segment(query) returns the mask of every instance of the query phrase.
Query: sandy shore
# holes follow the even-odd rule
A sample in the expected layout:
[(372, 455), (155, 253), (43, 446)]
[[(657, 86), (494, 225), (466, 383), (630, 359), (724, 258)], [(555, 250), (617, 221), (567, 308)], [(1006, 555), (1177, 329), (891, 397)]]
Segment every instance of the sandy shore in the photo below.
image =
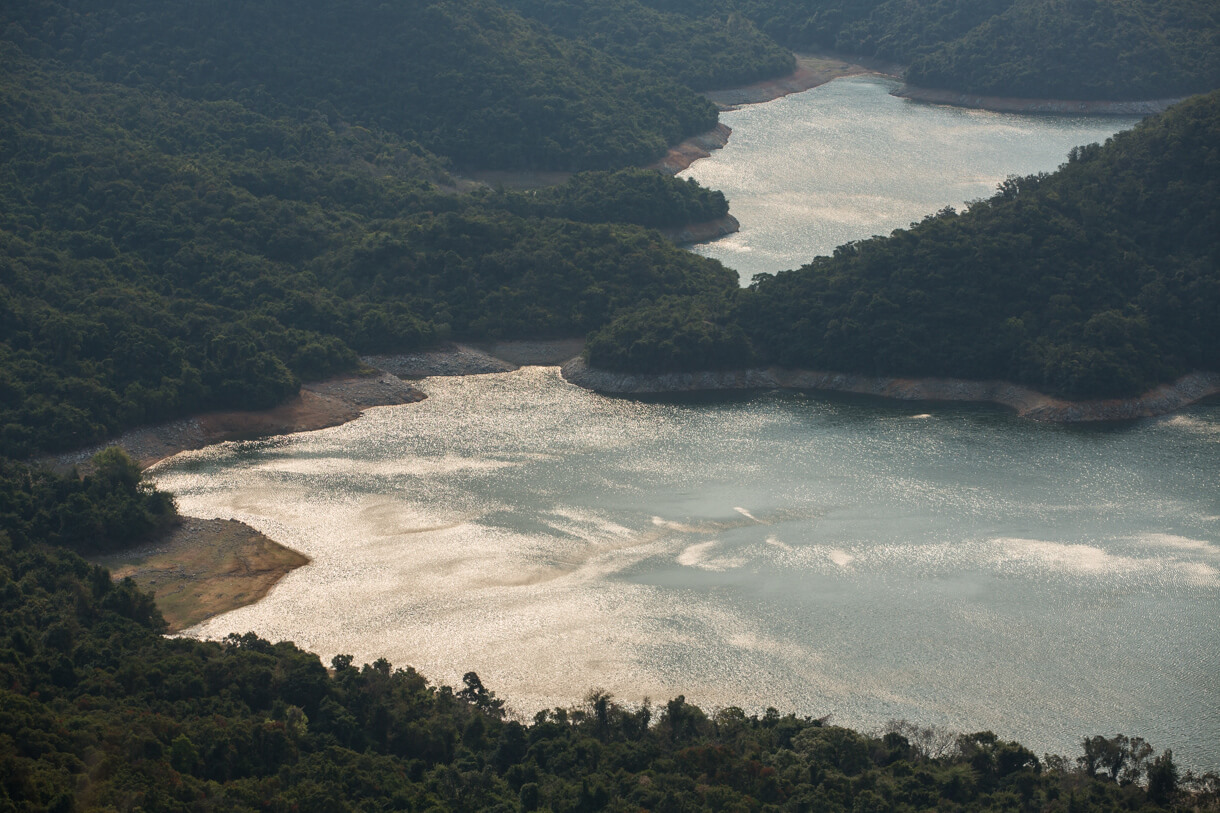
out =
[(264, 597), (277, 582), (294, 569), (309, 563), (308, 558), (275, 542), (240, 521), (186, 517), (164, 538), (148, 545), (95, 560), (109, 569), (113, 579), (131, 578), (143, 589), (152, 593), (172, 633), (192, 626), (214, 615), (254, 603)]
[(1020, 417), (1041, 421), (1067, 423), (1126, 420), (1168, 414), (1220, 393), (1220, 373), (1194, 373), (1134, 398), (1074, 401), (1057, 398), (1011, 382), (932, 378), (918, 379), (868, 376), (771, 367), (740, 370), (661, 374), (624, 374), (590, 368), (582, 359), (574, 359), (563, 366), (562, 373), (567, 381), (597, 392), (622, 395), (775, 388), (853, 393), (910, 401), (954, 401), (994, 403), (1014, 409)]

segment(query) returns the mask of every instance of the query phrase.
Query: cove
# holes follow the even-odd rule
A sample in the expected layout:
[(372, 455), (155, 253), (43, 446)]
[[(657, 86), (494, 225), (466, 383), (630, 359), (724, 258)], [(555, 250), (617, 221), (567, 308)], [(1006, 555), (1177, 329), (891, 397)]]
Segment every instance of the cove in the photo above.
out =
[(694, 246), (693, 250), (739, 271), (744, 285), (757, 273), (772, 273), (801, 266), (840, 245), (904, 227), (946, 206), (961, 208), (970, 200), (990, 197), (1007, 176), (1055, 170), (1073, 146), (1099, 142), (1139, 121), (1135, 117), (1017, 115), (926, 104), (891, 96), (900, 83), (876, 75), (840, 78), (808, 91), (722, 113), (722, 120), (734, 130), (725, 147), (692, 164), (682, 175), (726, 194), (741, 231), (713, 242)]
[(778, 392), (651, 402), (603, 397), (567, 384), (554, 368), (528, 367), (513, 373), (422, 380), (425, 402), (378, 408), (341, 427), (254, 442), (228, 443), (177, 456), (150, 471), (189, 516), (237, 518), (312, 558), (261, 601), (186, 631), (209, 639), (250, 629), (272, 640), (289, 639), (328, 658), (343, 651), (366, 663), (382, 656), (452, 686), (473, 669), (520, 714), (575, 703), (597, 686), (630, 703), (682, 694), (709, 709), (735, 704), (755, 713), (769, 706), (869, 729), (895, 717), (967, 731), (991, 729), (1041, 752), (1073, 753), (1086, 734), (1140, 734), (1189, 767), (1220, 765), (1220, 685), (1220, 490), (1220, 408), (1201, 404), (1173, 417), (1088, 429), (1034, 424), (983, 406), (921, 406)]

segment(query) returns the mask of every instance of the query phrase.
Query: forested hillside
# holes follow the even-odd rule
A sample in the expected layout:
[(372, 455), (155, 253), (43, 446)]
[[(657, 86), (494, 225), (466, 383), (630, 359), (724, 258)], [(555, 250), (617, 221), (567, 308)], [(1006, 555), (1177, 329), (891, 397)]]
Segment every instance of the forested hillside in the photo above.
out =
[(62, 0), (17, 0), (0, 8), (0, 31), (30, 56), (55, 59), (107, 81), (199, 100), (235, 99), (248, 109), (274, 116), (318, 113), (413, 140), (468, 167), (608, 168), (649, 161), (663, 153), (667, 145), (715, 125), (715, 107), (669, 77), (631, 69), (596, 49), (550, 35), (493, 0), (380, 3), (364, 0), (343, 2), (262, 0), (234, 4), (215, 0)]
[[(731, 288), (733, 274), (629, 223), (664, 225), (721, 216), (724, 196), (648, 171), (576, 176), (572, 185), (543, 194), (444, 194), (432, 182), (448, 183), (444, 161), (413, 142), (315, 114), (302, 119), (266, 117), (233, 101), (206, 102), (110, 83), (31, 59), (0, 43), (0, 348), (0, 452), (15, 456), (90, 443), (123, 428), (212, 407), (267, 407), (296, 392), (299, 382), (355, 367), (357, 352), (403, 351), (445, 338), (581, 336), (627, 303), (648, 301), (665, 294)], [(593, 201), (590, 184), (614, 193)]]
[(580, 40), (626, 63), (658, 75), (674, 78), (687, 86), (699, 90), (723, 88), (789, 73), (796, 67), (792, 54), (758, 29), (730, 5), (691, 7), (688, 14), (675, 13), (639, 0), (608, 0), (599, 3), (586, 0), (506, 0), (506, 4), (564, 37)]
[[(1060, 99), (1141, 99), (1173, 97), (1220, 88), (1220, 5), (1206, 0), (937, 0), (722, 0), (717, 9), (738, 11), (774, 40), (793, 49), (830, 49), (877, 58), (907, 66), (906, 79), (914, 85), (981, 94)], [(649, 0), (651, 5), (695, 15), (705, 13), (708, 4), (694, 0)]]
[[(704, 300), (699, 308), (650, 304), (641, 313), (623, 315), (589, 340), (590, 362), (599, 367), (648, 371), (740, 366), (742, 358), (787, 366), (881, 375), (1002, 378), (1068, 397), (1130, 396), (1195, 369), (1220, 370), (1220, 91), (1186, 101), (1101, 145), (1074, 148), (1067, 163), (1053, 174), (1007, 180), (994, 198), (972, 204), (966, 212), (943, 211), (892, 235), (848, 244), (800, 269), (759, 278), (736, 298)], [(710, 324), (731, 347), (706, 354)]]

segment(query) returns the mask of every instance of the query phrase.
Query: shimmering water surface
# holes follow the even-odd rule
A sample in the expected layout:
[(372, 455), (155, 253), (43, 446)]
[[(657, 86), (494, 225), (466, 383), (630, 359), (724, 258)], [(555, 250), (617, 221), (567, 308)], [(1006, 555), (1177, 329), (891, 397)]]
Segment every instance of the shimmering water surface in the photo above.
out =
[(889, 95), (898, 84), (882, 77), (842, 78), (806, 92), (722, 114), (722, 120), (734, 129), (727, 146), (691, 166), (683, 175), (727, 194), (732, 212), (741, 222), (741, 232), (693, 249), (738, 270), (747, 285), (754, 274), (798, 267), (846, 242), (900, 229), (949, 204), (960, 209), (966, 201), (989, 197), (1007, 176), (1055, 170), (1073, 146), (1101, 141), (1137, 123), (1137, 118), (1012, 115), (917, 103)]
[(377, 409), (341, 428), (185, 453), (153, 470), (158, 485), (175, 493), (185, 514), (238, 518), (313, 558), (258, 604), (221, 616), (188, 632), (209, 638), (247, 629), (330, 655), (347, 651), (362, 663), (382, 656), (451, 685), (472, 668), (519, 713), (578, 702), (594, 686), (627, 700), (682, 694), (706, 707), (738, 705), (755, 712), (769, 705), (868, 729), (896, 717), (1019, 738), (1036, 751), (1073, 752), (1084, 734), (1140, 734), (1195, 767), (1220, 767), (1220, 408), (1202, 405), (1172, 417), (1105, 429), (1038, 425), (986, 407), (910, 405), (776, 393), (655, 403), (606, 398), (567, 385), (553, 368), (526, 368), (516, 373), (423, 381), (430, 398), (418, 404)]

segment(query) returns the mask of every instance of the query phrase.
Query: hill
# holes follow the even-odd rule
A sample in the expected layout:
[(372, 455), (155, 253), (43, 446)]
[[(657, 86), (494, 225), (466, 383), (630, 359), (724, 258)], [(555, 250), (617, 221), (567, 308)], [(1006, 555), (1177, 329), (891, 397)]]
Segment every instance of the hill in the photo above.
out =
[[(670, 293), (726, 289), (734, 285), (730, 271), (678, 249), (640, 225), (672, 225), (724, 214), (724, 198), (685, 182), (639, 171), (575, 176), (571, 185), (542, 195), (445, 192), (447, 163), (416, 143), (325, 116), (270, 118), (230, 100), (200, 101), (142, 87), (108, 83), (0, 45), (0, 414), (0, 453), (17, 456), (96, 441), (127, 427), (212, 408), (265, 408), (296, 392), (299, 382), (355, 368), (358, 353), (403, 351), (445, 338), (512, 338), (583, 335), (625, 305)], [(590, 198), (594, 187), (614, 194)]]
[(595, 3), (584, 0), (506, 0), (506, 4), (564, 37), (579, 40), (631, 66), (656, 75), (671, 77), (692, 89), (707, 90), (736, 86), (793, 72), (796, 64), (791, 53), (761, 32), (748, 19), (728, 6), (693, 8), (690, 14), (678, 13), (636, 0), (609, 0)]
[(667, 146), (716, 125), (715, 107), (671, 78), (633, 69), (593, 48), (553, 36), (493, 0), (385, 3), (355, 0), (340, 5), (320, 0), (257, 0), (235, 4), (211, 0), (122, 0), (113, 3), (94, 0), (19, 0), (0, 9), (0, 32), (32, 58), (51, 59), (105, 81), (201, 101), (234, 100), (252, 111), (276, 117), (320, 114), (417, 142), (465, 167), (576, 169), (603, 169), (645, 163), (663, 154)]
[[(551, 810), (1215, 809), (1220, 795), (1215, 777), (1179, 777), (1172, 758), (1136, 738), (1089, 736), (1078, 759), (1036, 755), (987, 731), (953, 737), (899, 723), (876, 737), (770, 710), (705, 712), (677, 697), (658, 709), (621, 707), (604, 693), (522, 722), (471, 672), (456, 691), (382, 660), (360, 667), (341, 654), (326, 668), (315, 654), (248, 634), (213, 643), (169, 638), (152, 598), (78, 556), (152, 540), (176, 519), (172, 499), (149, 487), (123, 453), (104, 451), (87, 475), (53, 476), (12, 459), (95, 441), (123, 428), (215, 407), (266, 407), (295, 392), (300, 380), (356, 368), (358, 352), (407, 350), (442, 339), (575, 335), (612, 325), (602, 336), (660, 333), (658, 347), (625, 358), (663, 365), (765, 356), (801, 364), (827, 354), (879, 369), (925, 364), (969, 371), (1002, 364), (1073, 387), (1121, 388), (1215, 356), (1215, 97), (1192, 104), (1119, 143), (1080, 151), (1057, 177), (1011, 180), (998, 198), (768, 280), (741, 294), (725, 268), (678, 250), (648, 228), (724, 213), (724, 197), (681, 181), (623, 168), (716, 121), (714, 109), (687, 87), (779, 70), (783, 56), (759, 32), (780, 33), (753, 4), (691, 14), (684, 0), (617, 3), (629, 21), (590, 9), (573, 19), (526, 0), (507, 6), (487, 0), (383, 3), (19, 0), (0, 7), (0, 747), (0, 810)], [(460, 195), (454, 165), (586, 169), (565, 186), (535, 195), (485, 190)], [(649, 25), (690, 39), (655, 52), (630, 41)], [(942, 320), (975, 317), (979, 335)]]
[[(967, 3), (939, 0), (725, 0), (717, 7), (738, 10), (764, 33), (790, 48), (836, 50), (909, 66), (905, 77), (912, 85), (987, 95), (1061, 99), (1117, 100), (1168, 98), (1220, 88), (1220, 50), (1216, 46), (1220, 7), (1207, 0), (985, 0)], [(707, 5), (693, 0), (652, 0), (652, 5), (698, 15)]]
[[(650, 371), (740, 366), (743, 358), (786, 366), (891, 376), (942, 376), (1012, 380), (1052, 394), (1076, 398), (1133, 395), (1195, 369), (1220, 370), (1220, 91), (1182, 103), (1103, 144), (1076, 148), (1055, 174), (1007, 179), (993, 198), (975, 203), (960, 214), (948, 208), (892, 235), (848, 244), (798, 270), (759, 276), (751, 287), (734, 297), (699, 304), (649, 304), (643, 312), (621, 316), (589, 340), (590, 363), (608, 369)], [(732, 347), (706, 358), (699, 337), (714, 329)]]

